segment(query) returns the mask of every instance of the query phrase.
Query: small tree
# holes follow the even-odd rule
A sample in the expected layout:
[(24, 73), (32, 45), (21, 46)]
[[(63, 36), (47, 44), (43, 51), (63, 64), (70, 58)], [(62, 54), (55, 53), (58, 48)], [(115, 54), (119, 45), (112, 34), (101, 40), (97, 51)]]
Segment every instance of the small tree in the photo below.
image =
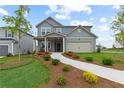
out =
[(114, 29), (115, 34), (115, 38), (117, 42), (121, 44), (123, 48), (123, 59), (124, 57), (124, 6), (121, 6), (121, 8), (119, 12), (118, 11), (116, 18), (115, 16), (115, 20), (112, 22), (112, 26), (111, 27), (113, 31)]
[(114, 49), (116, 49), (115, 44), (113, 44), (112, 47)]
[(19, 63), (21, 61), (20, 57), (21, 58), (20, 56), (21, 52), (20, 40), (21, 42), (21, 34), (24, 33), (22, 34), (26, 33), (31, 30), (32, 26), (31, 26), (30, 22), (28, 22), (25, 18), (25, 14), (28, 13), (29, 13), (29, 7), (27, 6), (20, 5), (16, 11), (15, 12), (15, 16), (5, 16), (3, 17), (3, 21), (6, 22), (7, 26), (4, 27), (4, 29), (8, 30), (6, 31), (11, 31), (12, 33), (17, 35), (18, 36), (18, 40), (19, 54), (18, 52), (19, 58)]
[(101, 53), (101, 45), (99, 45), (101, 44), (97, 45), (97, 53)]

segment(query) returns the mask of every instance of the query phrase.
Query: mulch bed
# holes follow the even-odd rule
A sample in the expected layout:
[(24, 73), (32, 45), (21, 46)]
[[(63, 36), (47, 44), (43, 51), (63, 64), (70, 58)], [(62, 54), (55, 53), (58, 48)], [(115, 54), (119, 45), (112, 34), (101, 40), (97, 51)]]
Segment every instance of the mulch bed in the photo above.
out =
[[(55, 66), (54, 64), (53, 66), (51, 61), (44, 61), (44, 63), (49, 69), (51, 74), (49, 82), (43, 85), (39, 85), (39, 87), (44, 88), (124, 88), (124, 85), (122, 85), (118, 83), (111, 81), (108, 80), (106, 79), (101, 78), (100, 76), (97, 84), (90, 84), (83, 79), (82, 76), (83, 71), (80, 70), (74, 67), (70, 66), (71, 68), (72, 69), (68, 72), (64, 72), (62, 69), (64, 66), (64, 64), (60, 63), (60, 64)], [(64, 75), (66, 77), (67, 81), (66, 85), (62, 86), (58, 85), (56, 81), (56, 77), (59, 75)]]
[(120, 70), (124, 70), (124, 66), (120, 64), (114, 64), (111, 66), (104, 65), (100, 62), (95, 61), (91, 62), (86, 62), (86, 60), (82, 58), (76, 59), (73, 58), (73, 57), (65, 55), (66, 54), (62, 54), (62, 55), (71, 59), (80, 61), (84, 62), (98, 65), (110, 68), (112, 68)]

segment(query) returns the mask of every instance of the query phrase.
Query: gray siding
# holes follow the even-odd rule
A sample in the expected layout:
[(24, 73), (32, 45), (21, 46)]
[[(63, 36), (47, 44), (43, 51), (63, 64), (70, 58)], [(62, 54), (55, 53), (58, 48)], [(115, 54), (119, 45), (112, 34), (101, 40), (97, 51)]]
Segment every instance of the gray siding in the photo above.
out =
[(51, 27), (52, 32), (55, 31), (55, 27), (54, 29), (53, 26), (59, 26), (61, 25), (57, 23), (50, 19), (48, 19), (46, 23), (46, 21), (41, 24), (37, 27), (38, 31), (38, 34), (36, 35), (41, 36), (42, 35), (41, 32), (41, 27)]
[(64, 27), (66, 28), (62, 28), (62, 33), (67, 34), (71, 32), (74, 28), (75, 27)]
[(41, 29), (43, 27), (51, 27), (51, 28), (53, 32), (53, 27), (49, 24), (46, 22), (43, 23), (37, 27), (38, 31), (37, 35), (40, 36), (42, 36)]
[(5, 36), (5, 30), (1, 29), (0, 30), (0, 38), (4, 38)]
[(81, 32), (77, 31), (79, 30), (77, 29), (75, 30), (69, 34), (68, 33), (68, 37), (94, 37), (87, 32), (88, 31), (81, 30)]
[[(21, 43), (20, 41), (21, 47), (21, 54), (26, 54), (27, 52), (28, 51), (33, 52), (33, 37), (32, 37), (28, 35), (23, 35), (21, 38)], [(18, 43), (15, 43), (14, 46), (14, 54), (18, 54), (19, 50), (18, 47)]]
[[(5, 31), (7, 30), (0, 28), (0, 38), (7, 38), (9, 33), (10, 34), (12, 35), (13, 34), (9, 31)], [(10, 37), (9, 36), (9, 38), (10, 38)]]

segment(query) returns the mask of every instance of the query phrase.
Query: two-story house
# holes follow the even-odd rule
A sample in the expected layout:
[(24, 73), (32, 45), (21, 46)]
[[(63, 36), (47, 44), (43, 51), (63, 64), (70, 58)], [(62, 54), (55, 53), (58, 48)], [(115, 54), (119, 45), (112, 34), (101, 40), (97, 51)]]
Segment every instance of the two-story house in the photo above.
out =
[[(18, 46), (19, 45), (18, 42), (18, 36), (15, 34), (13, 34), (9, 31), (7, 31), (1, 27), (0, 28), (0, 56), (4, 56), (8, 54), (9, 53), (14, 54), (12, 55), (18, 54), (19, 51)], [(21, 42), (20, 40), (21, 48), (21, 54), (26, 54), (28, 50), (29, 51), (32, 52), (33, 50), (33, 36), (30, 34), (26, 33), (22, 33), (21, 36)]]
[(92, 26), (80, 26), (82, 25), (76, 26), (65, 26), (53, 19), (54, 18), (48, 17), (48, 18), (44, 20), (38, 24), (36, 26), (38, 32), (37, 37), (33, 38), (38, 41), (38, 51), (42, 51), (59, 52), (69, 51), (78, 52), (94, 52), (96, 47), (96, 40), (97, 36), (92, 33), (91, 30)]

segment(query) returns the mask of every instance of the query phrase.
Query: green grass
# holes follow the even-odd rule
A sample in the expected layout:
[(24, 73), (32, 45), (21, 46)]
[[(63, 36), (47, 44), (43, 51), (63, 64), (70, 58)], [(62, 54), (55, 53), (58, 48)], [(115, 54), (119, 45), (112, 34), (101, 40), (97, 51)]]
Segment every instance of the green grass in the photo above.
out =
[[(6, 88), (24, 88), (37, 87), (42, 84), (47, 83), (47, 82), (49, 79), (49, 72), (48, 68), (43, 65), (42, 62), (41, 62), (38, 60), (37, 59), (26, 56), (23, 56), (23, 60), (25, 59), (26, 61), (30, 59), (32, 62), (29, 64), (19, 67), (10, 69), (2, 70), (0, 72), (0, 87), (3, 88), (3, 87)], [(12, 58), (4, 58), (3, 60), (7, 61), (6, 62), (10, 59), (12, 60), (13, 56)]]
[(105, 49), (101, 51), (105, 52), (103, 51), (108, 52), (123, 52), (123, 50), (121, 49)]
[(86, 57), (91, 57), (95, 60), (93, 61), (103, 62), (101, 61), (105, 58), (109, 58), (113, 59), (115, 64), (123, 64), (124, 66), (124, 60), (123, 62), (122, 54), (110, 53), (77, 53), (78, 56), (81, 56), (79, 57), (84, 59)]
[[(0, 58), (0, 64), (6, 64), (12, 62), (18, 62), (18, 56), (16, 55), (17, 56), (7, 57)], [(21, 55), (21, 61), (31, 61), (32, 59), (31, 60), (31, 55)]]

